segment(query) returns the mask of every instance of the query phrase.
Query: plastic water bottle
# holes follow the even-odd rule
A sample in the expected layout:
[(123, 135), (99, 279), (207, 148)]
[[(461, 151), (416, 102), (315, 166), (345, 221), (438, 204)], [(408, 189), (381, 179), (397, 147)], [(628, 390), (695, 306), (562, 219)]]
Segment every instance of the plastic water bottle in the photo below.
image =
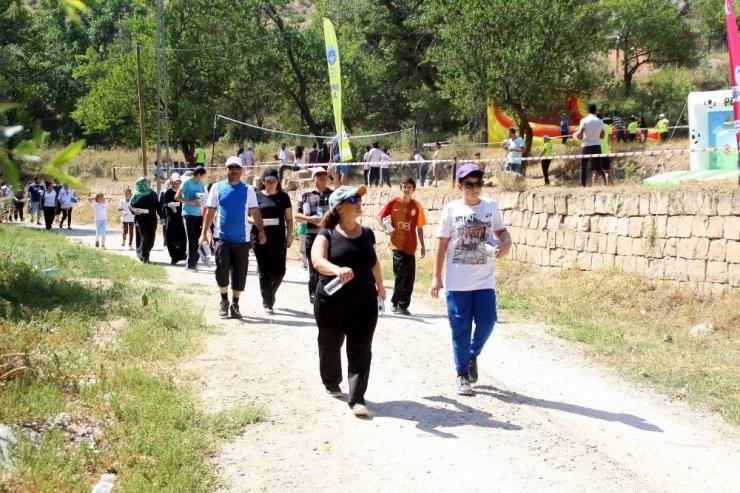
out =
[(325, 291), (328, 295), (332, 295), (336, 293), (345, 283), (341, 281), (340, 277), (336, 277), (324, 286)]
[(311, 214), (311, 209), (310, 202), (306, 201), (303, 205), (303, 214), (307, 216), (310, 216)]
[(53, 268), (47, 268), (40, 271), (40, 274), (45, 275), (47, 275), (52, 274), (57, 272), (57, 268), (51, 267)]
[(381, 316), (385, 314), (385, 301), (380, 297), (378, 297), (378, 315)]
[(387, 215), (382, 221), (384, 228), (385, 229), (387, 233), (392, 234), (395, 230), (392, 224), (391, 218)]

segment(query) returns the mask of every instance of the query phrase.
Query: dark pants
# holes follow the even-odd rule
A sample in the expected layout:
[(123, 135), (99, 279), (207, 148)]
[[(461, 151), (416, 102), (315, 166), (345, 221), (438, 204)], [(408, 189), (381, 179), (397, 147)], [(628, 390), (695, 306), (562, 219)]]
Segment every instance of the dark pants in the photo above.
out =
[(72, 208), (61, 208), (61, 214), (60, 227), (61, 229), (64, 225), (65, 219), (67, 222), (68, 228), (71, 228), (71, 226)]
[(378, 315), (376, 295), (348, 298), (335, 298), (325, 295), (322, 290), (317, 297), (314, 307), (314, 314), (319, 331), (318, 338), (320, 373), (323, 384), (328, 388), (337, 386), (342, 382), (341, 348), (346, 335), (347, 345), (349, 396), (348, 403), (351, 408), (355, 403), (365, 404), (364, 396), (367, 389), (372, 355), (371, 348)]
[(392, 262), (395, 279), (394, 289), (391, 301), (392, 305), (404, 308), (409, 307), (414, 287), (415, 279), (415, 255), (410, 255), (399, 250), (392, 250)]
[(283, 239), (277, 242), (268, 240), (264, 245), (255, 245), (254, 252), (257, 261), (261, 295), (263, 300), (263, 306), (266, 308), (273, 308), (275, 301), (275, 296), (277, 291), (283, 280), (286, 270), (286, 253), (285, 240)]
[(306, 250), (305, 250), (307, 259), (309, 275), (308, 288), (310, 301), (313, 303), (315, 299), (316, 289), (319, 279), (319, 273), (314, 267), (311, 258), (311, 249), (317, 233), (306, 234)]
[(562, 144), (565, 145), (567, 143), (568, 137), (568, 133), (567, 129), (566, 131), (561, 130), (561, 135), (563, 136), (562, 140)]
[(375, 185), (379, 185), (380, 175), (380, 168), (378, 167), (372, 167), (371, 165), (369, 176), (369, 186)]
[(52, 229), (53, 222), (55, 217), (56, 209), (55, 207), (49, 207), (43, 206), (43, 213), (45, 221), (45, 226), (47, 230)]
[(229, 286), (230, 279), (232, 291), (244, 291), (247, 276), (249, 253), (249, 243), (236, 243), (217, 240), (215, 253), (216, 269), (215, 274), (218, 286), (221, 288)]
[(122, 245), (125, 245), (126, 241), (127, 233), (129, 240), (129, 246), (133, 245), (134, 235), (134, 222), (123, 222), (122, 225), (123, 230), (122, 235)]
[(368, 169), (363, 169), (363, 184), (369, 186), (369, 176), (370, 170)]
[(390, 176), (390, 169), (388, 168), (381, 168), (380, 172), (381, 176), (380, 185), (382, 186), (383, 183), (387, 184), (390, 188), (391, 187)]
[(15, 208), (14, 218), (17, 222), (17, 220), (23, 221), (24, 219), (24, 203), (16, 203)]
[(616, 132), (616, 138), (617, 142), (627, 141), (626, 130), (627, 129), (617, 129)]
[(424, 164), (420, 166), (419, 171), (419, 185), (423, 188), (425, 183), (428, 170), (428, 164)]
[(137, 257), (143, 262), (149, 262), (150, 252), (154, 245), (156, 234), (156, 228), (157, 226), (156, 219), (144, 218), (140, 220), (135, 221), (136, 235), (136, 247)]
[(194, 216), (186, 215), (184, 218), (187, 241), (187, 268), (196, 268), (199, 257), (198, 252), (198, 242), (201, 232), (203, 222), (203, 218), (200, 216)]
[(600, 157), (591, 157), (591, 155), (596, 155), (601, 154), (601, 145), (594, 145), (592, 146), (587, 146), (583, 147), (581, 152), (582, 156), (580, 174), (580, 180), (581, 186), (585, 187), (587, 182), (587, 177), (590, 176), (589, 169), (590, 164), (590, 171), (596, 171), (605, 181), (606, 177), (602, 166)]
[(300, 166), (296, 165), (289, 165), (285, 164), (280, 166), (279, 171), (279, 179), (281, 183), (282, 181), (285, 170), (298, 171), (301, 169)]
[(550, 184), (549, 175), (549, 167), (551, 163), (552, 159), (544, 159), (541, 161), (541, 165), (545, 184), (548, 185)]

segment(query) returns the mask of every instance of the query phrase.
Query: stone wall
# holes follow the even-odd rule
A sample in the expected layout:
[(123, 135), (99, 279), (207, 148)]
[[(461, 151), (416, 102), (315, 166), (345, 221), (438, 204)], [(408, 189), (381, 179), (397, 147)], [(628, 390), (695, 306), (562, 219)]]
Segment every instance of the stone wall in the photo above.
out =
[[(498, 202), (504, 221), (513, 238), (512, 258), (545, 269), (568, 269), (591, 270), (611, 269), (640, 274), (652, 278), (684, 283), (703, 292), (716, 293), (740, 288), (740, 193), (712, 191), (656, 191), (630, 192), (589, 190), (567, 191), (494, 192), (485, 194)], [(434, 236), (441, 209), (450, 200), (456, 199), (460, 195), (452, 194), (447, 196), (425, 197), (420, 199), (426, 211), (429, 225), (425, 229), (425, 242), (430, 251), (434, 248)], [(382, 206), (395, 195), (395, 191), (371, 191), (365, 199), (366, 224), (372, 223), (381, 246), (386, 246), (387, 238), (377, 221), (370, 221), (369, 216), (376, 216)]]

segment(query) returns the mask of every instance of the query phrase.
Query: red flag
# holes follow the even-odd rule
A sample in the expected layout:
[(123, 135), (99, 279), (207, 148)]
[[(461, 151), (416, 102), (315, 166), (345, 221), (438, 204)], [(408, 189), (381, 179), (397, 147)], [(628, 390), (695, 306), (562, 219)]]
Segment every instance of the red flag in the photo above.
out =
[(730, 64), (734, 124), (736, 132), (736, 139), (740, 145), (740, 36), (738, 32), (732, 0), (725, 0), (726, 15), (727, 42)]

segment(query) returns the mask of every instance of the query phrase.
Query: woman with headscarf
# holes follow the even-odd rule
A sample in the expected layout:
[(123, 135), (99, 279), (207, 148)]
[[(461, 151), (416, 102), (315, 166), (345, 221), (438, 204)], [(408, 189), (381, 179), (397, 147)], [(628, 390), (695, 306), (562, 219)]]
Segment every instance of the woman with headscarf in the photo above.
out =
[(170, 177), (170, 187), (164, 194), (162, 208), (165, 212), (165, 227), (167, 231), (167, 248), (173, 265), (180, 261), (186, 260), (187, 256), (187, 243), (186, 236), (182, 214), (181, 203), (174, 199), (181, 185), (181, 179), (178, 173), (173, 173)]
[[(355, 188), (342, 186), (332, 193), (329, 199), (329, 211), (320, 223), (322, 229), (315, 239), (311, 252), (312, 263), (320, 275), (320, 281), (317, 286), (314, 313), (319, 332), (318, 337), (320, 374), (328, 394), (338, 397), (342, 395), (339, 385), (342, 380), (341, 348), (346, 336), (347, 348), (349, 394), (348, 403), (353, 414), (364, 417), (368, 412), (364, 397), (368, 384), (372, 353), (372, 342), (379, 311), (379, 298), (384, 301), (386, 296), (377, 255), (374, 246), (376, 242), (372, 229), (362, 226), (358, 221), (362, 215), (362, 197), (366, 192), (365, 185)], [(342, 285), (336, 291), (334, 283)]]
[(154, 245), (157, 226), (157, 217), (160, 213), (160, 205), (156, 194), (150, 187), (150, 178), (143, 176), (136, 180), (135, 185), (135, 192), (131, 199), (130, 204), (131, 209), (135, 216), (136, 244), (137, 257), (144, 263), (149, 263), (150, 252)]
[(257, 227), (253, 226), (251, 230), (251, 242), (258, 265), (260, 288), (265, 313), (270, 315), (274, 314), (275, 295), (282, 281), (286, 271), (286, 253), (292, 242), (293, 220), (290, 196), (282, 190), (278, 177), (278, 171), (274, 168), (267, 168), (263, 171), (261, 190), (256, 194), (267, 240), (264, 244), (259, 244)]

